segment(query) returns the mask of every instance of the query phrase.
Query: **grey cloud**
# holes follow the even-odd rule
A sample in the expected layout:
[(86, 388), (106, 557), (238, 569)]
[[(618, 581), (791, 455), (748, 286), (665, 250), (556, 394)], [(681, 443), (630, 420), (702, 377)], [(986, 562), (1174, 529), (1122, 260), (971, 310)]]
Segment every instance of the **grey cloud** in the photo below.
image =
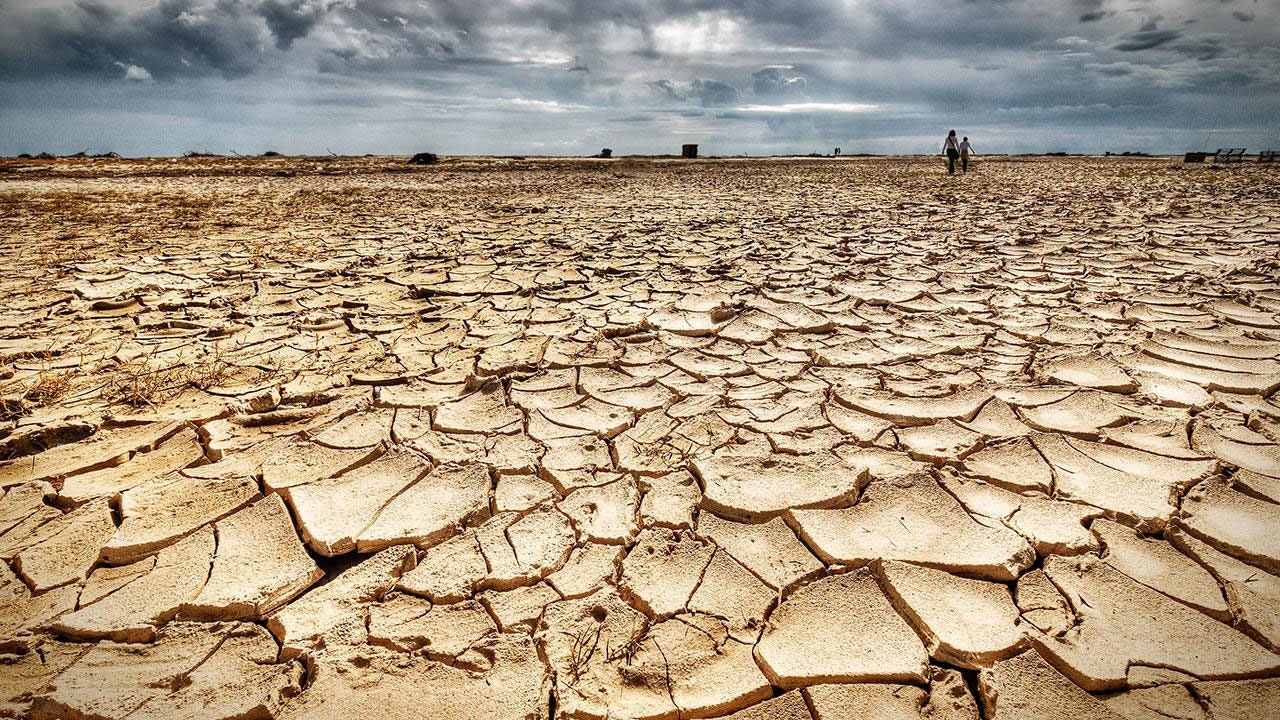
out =
[[(1195, 37), (1183, 37), (1184, 30), (1161, 30), (1158, 26), (1163, 17), (1157, 16), (1144, 19), (1139, 31), (1126, 35), (1113, 48), (1123, 52), (1132, 52), (1153, 49), (1162, 47), (1187, 57), (1202, 61), (1212, 60), (1225, 56), (1228, 51), (1221, 39), (1203, 35)], [(1191, 25), (1195, 19), (1186, 20), (1185, 25)]]
[(672, 81), (666, 78), (650, 82), (649, 86), (661, 92), (670, 99), (680, 101), (684, 101), (688, 99), (688, 93), (682, 90)]
[(727, 83), (717, 80), (704, 78), (700, 78), (693, 81), (691, 88), (693, 94), (704, 107), (710, 107), (728, 105), (737, 101), (739, 93), (736, 87)]
[(264, 62), (271, 33), (257, 5), (251, 6), (237, 0), (162, 0), (139, 8), (136, 4), (95, 0), (41, 4), (24, 12), (15, 5), (0, 6), (0, 20), (14, 35), (9, 43), (0, 43), (0, 76), (15, 76), (14, 69), (25, 69), (28, 73), (114, 75), (116, 62), (142, 67), (159, 80), (181, 75), (219, 74), (229, 78), (243, 77), (257, 70)]
[(733, 104), (739, 98), (739, 92), (735, 86), (718, 80), (707, 78), (699, 78), (687, 83), (676, 82), (665, 78), (649, 83), (650, 87), (660, 92), (669, 99), (682, 102), (696, 102), (704, 107), (713, 107)]
[(1171, 49), (1184, 55), (1203, 61), (1219, 58), (1227, 54), (1227, 50), (1219, 39), (1208, 38), (1196, 38), (1183, 41), (1171, 46)]
[(1114, 46), (1114, 49), (1125, 52), (1141, 51), (1160, 47), (1180, 38), (1183, 30), (1160, 30), (1158, 26), (1163, 16), (1157, 16), (1145, 18), (1138, 31), (1130, 33)]
[(1121, 77), (1131, 75), (1134, 71), (1133, 66), (1128, 63), (1118, 63), (1104, 64), (1092, 63), (1085, 66), (1088, 69), (1098, 74), (1110, 77)]
[(1075, 4), (1082, 12), (1079, 16), (1079, 23), (1088, 23), (1097, 22), (1113, 14), (1102, 9), (1104, 5), (1104, 0), (1076, 0)]
[(771, 66), (755, 71), (752, 75), (754, 93), (759, 96), (766, 97), (803, 97), (807, 86), (807, 79), (803, 76), (794, 74), (793, 66)]
[(295, 40), (305, 37), (327, 12), (332, 4), (315, 0), (264, 0), (258, 10), (275, 39), (276, 46), (282, 50), (288, 50)]
[(1253, 13), (1241, 11), (1233, 11), (1232, 16), (1237, 20), (1241, 22), (1252, 22), (1255, 17)]
[(1181, 31), (1175, 30), (1151, 30), (1147, 31), (1141, 31), (1129, 34), (1126, 38), (1113, 47), (1117, 50), (1129, 52), (1151, 49), (1164, 45), (1181, 37)]

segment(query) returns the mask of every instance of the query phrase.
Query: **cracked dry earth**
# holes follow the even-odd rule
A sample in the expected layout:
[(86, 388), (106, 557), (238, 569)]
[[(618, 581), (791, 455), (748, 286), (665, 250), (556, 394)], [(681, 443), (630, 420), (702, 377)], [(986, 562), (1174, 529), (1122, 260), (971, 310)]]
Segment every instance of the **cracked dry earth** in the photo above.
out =
[(1280, 175), (1258, 168), (1180, 170), (1166, 161), (986, 161), (967, 179), (942, 178), (938, 163), (902, 160), (623, 162), (457, 160), (406, 173), (399, 159), (12, 163), (0, 177), (1, 318), (0, 713), (37, 718), (764, 718), (1210, 719), (1265, 717), (1280, 699)]

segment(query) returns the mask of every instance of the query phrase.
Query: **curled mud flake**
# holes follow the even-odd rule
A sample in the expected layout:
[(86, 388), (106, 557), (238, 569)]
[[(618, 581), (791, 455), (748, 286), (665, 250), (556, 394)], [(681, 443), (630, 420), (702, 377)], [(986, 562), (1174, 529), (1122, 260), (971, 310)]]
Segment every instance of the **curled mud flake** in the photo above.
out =
[(715, 551), (714, 547), (684, 533), (661, 529), (643, 531), (622, 562), (622, 571), (619, 582), (619, 591), (640, 609), (652, 617), (666, 617), (685, 610), (691, 596), (702, 580), (703, 574)]
[(170, 474), (126, 491), (121, 495), (120, 504), (121, 524), (109, 541), (102, 545), (101, 556), (110, 563), (132, 562), (171, 544), (208, 523), (233, 513), (259, 497), (259, 488), (255, 481), (247, 477), (233, 477), (222, 479), (206, 479)]
[(1123, 688), (1131, 664), (1139, 664), (1173, 669), (1204, 679), (1272, 676), (1280, 667), (1280, 659), (1242, 633), (1134, 581), (1095, 557), (1084, 556), (1073, 560), (1050, 556), (1045, 562), (1045, 575), (1061, 590), (1080, 619), (1076, 631), (1061, 637), (1031, 636), (1040, 650), (1057, 668), (1081, 686), (1094, 692)]
[(64, 717), (73, 716), (165, 718), (194, 715), (219, 717), (274, 716), (286, 700), (299, 692), (303, 674), (300, 662), (276, 659), (280, 648), (264, 628), (242, 624), (217, 625), (172, 623), (161, 632), (154, 643), (139, 645), (102, 642), (88, 650), (35, 697), (31, 709), (32, 717)]
[(977, 452), (965, 459), (963, 466), (969, 473), (1006, 489), (1016, 492), (1037, 491), (1048, 494), (1052, 486), (1053, 477), (1050, 467), (1032, 444), (1024, 438), (1017, 438), (1001, 444), (994, 444)]
[[(58, 619), (52, 628), (61, 635), (82, 640), (106, 638), (121, 642), (148, 642), (154, 639), (157, 628), (172, 619), (205, 588), (215, 553), (215, 535), (212, 528), (206, 527), (163, 549), (153, 558), (135, 563), (130, 574), (112, 578), (114, 568), (102, 567), (91, 575), (85, 588), (102, 587), (89, 598), (82, 592), (79, 609)], [(252, 616), (252, 608), (245, 615)]]
[(386, 595), (406, 573), (415, 567), (416, 556), (411, 546), (402, 545), (385, 549), (337, 574), (325, 583), (314, 588), (269, 618), (268, 627), (287, 655), (300, 655), (317, 648), (352, 647), (365, 643), (367, 636), (365, 617), (368, 607)]
[(824, 569), (823, 565), (798, 539), (782, 518), (775, 518), (763, 524), (745, 524), (722, 518), (710, 512), (705, 512), (699, 515), (697, 533), (713, 542), (754, 574), (775, 591), (789, 589), (801, 581), (814, 577)]
[(876, 682), (859, 682), (835, 684), (816, 684), (798, 691), (807, 697), (817, 719), (822, 720), (849, 717), (872, 717), (904, 720), (921, 718), (927, 696), (924, 690), (913, 685)]
[(1098, 549), (1098, 540), (1085, 528), (1088, 521), (1104, 514), (1103, 510), (1087, 505), (1033, 495), (1020, 495), (995, 486), (955, 476), (945, 476), (942, 480), (943, 487), (954, 496), (973, 516), (984, 518), (986, 522), (1003, 524), (1021, 535), (1042, 555), (1056, 554), (1071, 555)]
[[(772, 613), (755, 651), (757, 659), (773, 684), (786, 689), (822, 683), (897, 682), (922, 682), (926, 679), (927, 653), (917, 634), (893, 608), (868, 570), (862, 569), (847, 574), (825, 577), (797, 590)], [(844, 621), (834, 626), (821, 619), (840, 616)]]
[(301, 594), (324, 574), (304, 549), (280, 495), (272, 494), (254, 504), (214, 524), (217, 540), (217, 549), (207, 581), (198, 595), (183, 607), (183, 615), (189, 617), (227, 619), (262, 620), (270, 613)]
[(1224, 589), (1227, 602), (1238, 627), (1264, 646), (1275, 652), (1280, 651), (1280, 578), (1222, 553), (1176, 526), (1167, 532), (1166, 536), (1173, 545), (1206, 568)]
[(697, 457), (690, 466), (701, 480), (703, 491), (703, 507), (726, 516), (749, 520), (769, 518), (791, 508), (838, 507), (851, 504), (867, 479), (867, 470), (863, 467), (847, 464), (829, 453), (815, 456), (720, 457)]
[(994, 661), (1016, 653), (1023, 643), (1022, 634), (1017, 626), (1018, 610), (1007, 587), (1000, 584), (957, 577), (944, 572), (895, 561), (884, 561), (876, 569), (894, 606), (925, 639), (931, 657), (936, 661), (969, 668), (987, 667)]
[(1177, 523), (1191, 534), (1227, 554), (1276, 574), (1280, 574), (1280, 539), (1274, 531), (1280, 521), (1280, 506), (1253, 497), (1232, 489), (1220, 480), (1215, 479), (1199, 484), (1188, 493), (1182, 504), (1182, 516)]
[(970, 515), (928, 475), (917, 474), (895, 484), (877, 481), (869, 486), (858, 504), (844, 510), (788, 510), (788, 521), (808, 547), (827, 562), (864, 563), (877, 559), (896, 559), (948, 570), (969, 576), (1005, 581), (1014, 579), (1035, 560), (1035, 552), (1017, 533), (1004, 527), (982, 525)]
[(1062, 675), (1033, 648), (1015, 657), (997, 662), (979, 674), (979, 690), (986, 717), (998, 720), (1030, 719), (1035, 720), (1069, 717), (1085, 720), (1120, 720), (1126, 716), (1116, 712)]
[(1218, 584), (1209, 572), (1171, 545), (1158, 539), (1142, 538), (1131, 529), (1106, 519), (1098, 519), (1091, 524), (1090, 529), (1106, 547), (1104, 558), (1108, 564), (1133, 579), (1164, 594), (1220, 620), (1230, 622), (1231, 614)]
[(23, 540), (21, 549), (11, 557), (14, 569), (36, 593), (83, 580), (97, 560), (98, 550), (111, 539), (116, 529), (107, 500), (99, 500), (87, 504), (51, 520), (34, 529), (30, 536)]

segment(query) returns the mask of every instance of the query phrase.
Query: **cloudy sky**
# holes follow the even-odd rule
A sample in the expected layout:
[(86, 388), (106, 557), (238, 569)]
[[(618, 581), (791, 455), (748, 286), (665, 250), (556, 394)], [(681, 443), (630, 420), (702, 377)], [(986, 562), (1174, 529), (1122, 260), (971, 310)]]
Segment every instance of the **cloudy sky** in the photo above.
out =
[(681, 143), (698, 142), (706, 154), (849, 152), (936, 152), (946, 129), (956, 127), (982, 152), (1181, 151), (1230, 145), (1280, 148), (1280, 0), (431, 0), (0, 0), (0, 154), (114, 150), (129, 155), (210, 151), (322, 153), (585, 154), (610, 146), (617, 154), (675, 152)]

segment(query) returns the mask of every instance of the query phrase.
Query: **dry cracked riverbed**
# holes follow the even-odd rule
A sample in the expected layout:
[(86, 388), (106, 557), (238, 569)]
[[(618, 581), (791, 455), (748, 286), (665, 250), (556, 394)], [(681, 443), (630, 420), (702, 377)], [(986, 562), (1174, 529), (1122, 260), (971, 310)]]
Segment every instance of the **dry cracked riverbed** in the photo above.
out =
[(373, 159), (5, 162), (0, 168), (0, 462), (0, 713), (37, 718), (848, 718), (1260, 718), (1280, 704), (1280, 173), (1257, 167), (1183, 170), (1164, 160), (988, 160), (967, 178), (946, 179), (936, 161), (593, 161), (454, 160), (407, 173), (401, 160)]

